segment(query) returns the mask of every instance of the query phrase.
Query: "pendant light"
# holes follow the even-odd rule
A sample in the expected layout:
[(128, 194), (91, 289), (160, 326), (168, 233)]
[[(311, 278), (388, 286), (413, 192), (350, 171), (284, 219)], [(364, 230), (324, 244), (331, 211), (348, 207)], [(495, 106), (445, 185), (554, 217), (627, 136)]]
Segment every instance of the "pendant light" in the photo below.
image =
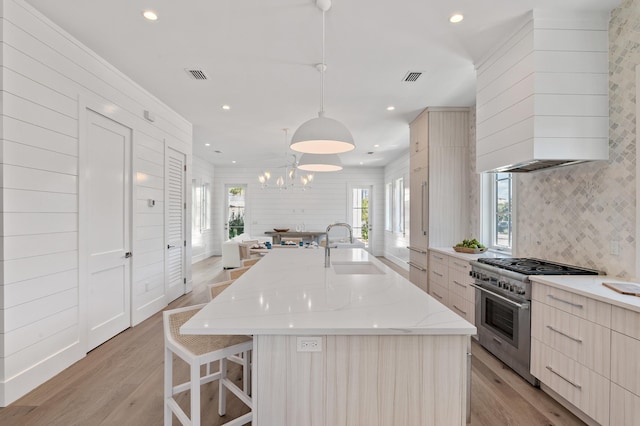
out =
[(301, 157), (297, 167), (302, 170), (316, 172), (327, 172), (338, 171), (343, 169), (341, 162), (337, 154), (303, 154)]
[(290, 146), (295, 151), (312, 154), (336, 154), (350, 151), (356, 148), (352, 136), (349, 130), (341, 122), (324, 116), (324, 72), (326, 71), (325, 56), (325, 12), (331, 8), (331, 0), (316, 0), (316, 5), (322, 12), (322, 63), (315, 66), (321, 73), (321, 99), (320, 110), (317, 117), (307, 121), (300, 126), (293, 135)]

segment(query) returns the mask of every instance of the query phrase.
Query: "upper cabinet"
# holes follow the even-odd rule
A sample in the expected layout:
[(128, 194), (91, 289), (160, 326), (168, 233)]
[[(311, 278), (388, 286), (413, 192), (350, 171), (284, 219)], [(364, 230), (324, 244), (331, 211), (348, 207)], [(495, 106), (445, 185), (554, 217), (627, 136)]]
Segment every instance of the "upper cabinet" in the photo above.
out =
[(469, 108), (426, 108), (410, 125), (410, 140), (411, 144), (410, 165), (410, 280), (426, 290), (427, 268), (427, 248), (432, 247), (441, 247), (450, 246), (467, 237), (469, 220), (468, 215), (468, 195), (469, 161), (468, 156)]
[[(428, 113), (425, 109), (410, 125), (410, 155), (413, 156), (421, 152), (425, 152), (428, 145), (429, 129)], [(427, 160), (425, 156), (423, 160)]]

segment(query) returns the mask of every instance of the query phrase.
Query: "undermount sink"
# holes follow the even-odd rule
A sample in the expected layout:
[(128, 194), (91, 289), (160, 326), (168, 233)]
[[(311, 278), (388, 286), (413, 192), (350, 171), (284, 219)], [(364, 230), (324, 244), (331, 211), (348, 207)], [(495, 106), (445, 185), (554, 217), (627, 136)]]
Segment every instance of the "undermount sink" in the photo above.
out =
[(375, 265), (371, 262), (361, 261), (352, 261), (350, 262), (332, 262), (331, 264), (336, 274), (341, 274), (339, 275), (348, 274), (384, 274), (385, 272), (380, 269)]

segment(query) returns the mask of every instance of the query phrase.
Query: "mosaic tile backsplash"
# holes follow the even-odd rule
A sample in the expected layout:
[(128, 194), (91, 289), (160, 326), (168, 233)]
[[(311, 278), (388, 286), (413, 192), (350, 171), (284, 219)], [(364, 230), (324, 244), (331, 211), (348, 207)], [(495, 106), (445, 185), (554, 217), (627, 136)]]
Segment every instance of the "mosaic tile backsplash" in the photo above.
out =
[[(582, 164), (528, 174), (517, 174), (516, 256), (535, 257), (602, 270), (609, 275), (625, 278), (635, 277), (636, 247), (636, 178), (635, 174), (636, 158), (635, 140), (636, 130), (635, 68), (640, 62), (640, 0), (626, 0), (612, 12), (609, 31), (610, 115), (610, 161)], [(612, 255), (612, 244), (619, 247), (619, 255)]]

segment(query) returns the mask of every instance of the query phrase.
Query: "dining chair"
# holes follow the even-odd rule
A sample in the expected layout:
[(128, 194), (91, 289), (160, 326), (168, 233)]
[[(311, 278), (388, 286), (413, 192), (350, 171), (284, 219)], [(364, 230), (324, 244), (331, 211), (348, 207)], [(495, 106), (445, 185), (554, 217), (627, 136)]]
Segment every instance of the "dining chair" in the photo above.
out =
[(247, 267), (243, 267), (227, 270), (227, 275), (229, 280), (234, 280), (240, 277), (241, 276), (251, 268), (251, 266), (245, 266)]
[[(241, 354), (242, 358), (248, 362), (250, 358), (249, 352), (253, 347), (252, 337), (243, 335), (185, 335), (179, 332), (180, 327), (201, 309), (205, 304), (198, 305), (163, 311), (165, 342), (164, 406), (164, 426), (171, 426), (174, 414), (182, 425), (188, 425), (199, 426), (201, 422), (200, 391), (202, 385), (218, 380), (219, 403), (218, 414), (223, 417), (226, 413), (226, 393), (228, 389), (252, 410), (252, 411), (223, 424), (227, 426), (239, 426), (251, 422), (253, 418), (253, 406), (252, 399), (248, 393), (248, 386), (243, 391), (227, 377), (227, 359)], [(190, 380), (177, 385), (173, 385), (173, 362), (174, 354), (190, 365)], [(174, 396), (185, 391), (190, 391), (190, 418), (179, 405)], [(218, 360), (219, 369), (215, 372), (210, 372), (210, 364)], [(205, 375), (201, 374), (201, 365), (207, 365)]]
[(249, 267), (254, 265), (259, 261), (261, 260), (261, 257), (256, 257), (258, 258), (251, 258), (243, 260), (243, 267)]

